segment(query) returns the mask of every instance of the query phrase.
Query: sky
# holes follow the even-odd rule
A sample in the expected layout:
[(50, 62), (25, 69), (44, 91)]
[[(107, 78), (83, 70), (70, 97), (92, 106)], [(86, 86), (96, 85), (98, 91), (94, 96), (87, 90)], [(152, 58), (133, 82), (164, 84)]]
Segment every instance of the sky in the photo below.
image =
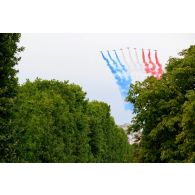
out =
[[(62, 81), (67, 80), (71, 83), (79, 84), (86, 93), (89, 100), (95, 100), (107, 102), (111, 107), (111, 113), (117, 124), (131, 123), (130, 122), (134, 114), (129, 110), (125, 110), (124, 105), (124, 101), (120, 94), (118, 87), (114, 78), (100, 54), (100, 50), (104, 51), (116, 49), (119, 53), (120, 58), (120, 48), (126, 49), (128, 46), (131, 49), (136, 48), (140, 57), (141, 48), (150, 49), (152, 50), (157, 49), (160, 62), (165, 69), (169, 57), (178, 57), (177, 53), (195, 43), (195, 34), (149, 34), (105, 33), (93, 34), (83, 33), (60, 33), (58, 34), (22, 34), (20, 45), (24, 46), (25, 50), (20, 54), (22, 58), (17, 67), (19, 71), (18, 75), (20, 84), (24, 83), (26, 79), (35, 80), (37, 77), (43, 79), (54, 79)], [(132, 64), (127, 67), (134, 83), (135, 80), (141, 81), (145, 79), (147, 75)]]

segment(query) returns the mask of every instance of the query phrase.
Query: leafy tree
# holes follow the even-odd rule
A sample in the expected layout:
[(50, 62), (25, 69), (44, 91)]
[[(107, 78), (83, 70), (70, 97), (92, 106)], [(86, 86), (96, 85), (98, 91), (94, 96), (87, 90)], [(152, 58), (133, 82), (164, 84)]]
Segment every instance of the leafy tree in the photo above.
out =
[(14, 119), (12, 123), (12, 133), (14, 138), (13, 145), (14, 150), (12, 153), (10, 161), (15, 162), (129, 162), (130, 147), (128, 143), (127, 136), (122, 129), (118, 128), (110, 114), (110, 108), (106, 103), (94, 101), (90, 102), (85, 98), (85, 94), (79, 86), (74, 84), (70, 84), (66, 81), (64, 82), (54, 81), (56, 80), (49, 81), (37, 79), (36, 81), (32, 82), (28, 81), (19, 88), (19, 92), (15, 104), (14, 115)]
[(11, 149), (9, 144), (11, 137), (10, 126), (12, 115), (12, 109), (14, 104), (14, 100), (17, 94), (18, 80), (16, 76), (17, 71), (14, 67), (18, 64), (18, 62), (20, 59), (17, 54), (21, 51), (23, 50), (23, 48), (18, 46), (18, 44), (21, 35), (17, 33), (4, 33), (0, 34), (0, 161), (4, 162), (8, 158), (9, 150)]
[(195, 150), (194, 139), (195, 131), (194, 104), (195, 98), (194, 94), (195, 84), (195, 46), (191, 46), (188, 50), (183, 50), (180, 54), (181, 58), (170, 58), (166, 68), (167, 72), (163, 76), (161, 80), (157, 80), (151, 76), (142, 82), (138, 82), (134, 85), (132, 85), (127, 99), (134, 104), (135, 108), (134, 107), (135, 116), (129, 129), (131, 131), (142, 131), (141, 141), (139, 145), (139, 156), (138, 161), (143, 162), (195, 162)]
[(88, 108), (89, 121), (90, 133), (89, 135), (90, 139), (90, 144), (92, 155), (93, 153), (94, 162), (130, 162), (131, 158), (130, 157), (130, 146), (128, 143), (128, 139), (123, 129), (119, 128), (115, 123), (113, 118), (110, 113), (110, 107), (106, 104), (107, 103), (94, 101), (89, 103)]
[(79, 86), (71, 84), (67, 82), (59, 82), (54, 80), (50, 81), (42, 81), (38, 79), (34, 82), (27, 81), (22, 87), (21, 85), (19, 92), (15, 108), (15, 116), (13, 125), (15, 141), (15, 161), (18, 162), (88, 162), (89, 149), (88, 138), (88, 133), (87, 118), (82, 114), (86, 109), (86, 105), (85, 94)]
[(108, 111), (109, 113), (109, 109), (108, 105), (102, 102), (93, 101), (88, 104), (87, 112), (88, 116), (89, 130), (89, 142), (91, 149), (92, 156), (93, 158), (92, 162), (103, 162), (105, 161), (104, 157), (107, 152), (106, 136), (106, 132), (107, 126), (105, 119), (108, 117), (110, 117)]
[(70, 84), (66, 81), (62, 82), (54, 80), (49, 81), (37, 79), (33, 82), (28, 81), (19, 87), (16, 75), (17, 71), (14, 67), (20, 60), (18, 53), (22, 51), (23, 47), (18, 46), (21, 35), (16, 33), (10, 34), (0, 34), (0, 126), (0, 161), (3, 162), (130, 162), (130, 147), (127, 140), (127, 136), (122, 129), (118, 128), (110, 114), (110, 108), (106, 103), (94, 101), (90, 102), (86, 99), (86, 95), (82, 90), (80, 86), (74, 84)]
[(114, 155), (112, 157), (112, 162), (123, 163), (133, 162), (132, 161), (132, 156), (131, 154), (132, 150), (130, 144), (128, 142), (128, 138), (126, 134), (123, 129), (116, 126), (113, 129), (113, 140), (111, 140), (112, 146), (112, 151), (109, 152)]

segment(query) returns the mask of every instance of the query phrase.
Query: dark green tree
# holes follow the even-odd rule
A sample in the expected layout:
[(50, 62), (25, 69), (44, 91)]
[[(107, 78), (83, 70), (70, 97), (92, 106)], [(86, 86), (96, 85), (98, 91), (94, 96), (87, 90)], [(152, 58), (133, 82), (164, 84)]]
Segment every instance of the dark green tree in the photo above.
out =
[(20, 60), (20, 57), (18, 57), (18, 53), (23, 50), (23, 48), (18, 46), (18, 44), (21, 35), (17, 33), (1, 33), (0, 36), (0, 161), (3, 162), (7, 159), (11, 149), (9, 143), (11, 138), (10, 125), (12, 118), (12, 109), (14, 104), (14, 100), (17, 94), (18, 82), (18, 80), (16, 76), (17, 70), (15, 69), (15, 65), (17, 65), (19, 60)]
[(129, 130), (134, 132), (142, 130), (141, 140), (138, 147), (139, 149), (138, 161), (143, 162), (195, 162), (195, 143), (194, 145), (195, 127), (194, 125), (195, 121), (194, 103), (195, 99), (194, 93), (195, 87), (195, 46), (191, 46), (189, 49), (183, 50), (180, 54), (181, 58), (170, 58), (166, 68), (166, 72), (163, 76), (161, 80), (157, 80), (151, 76), (142, 82), (138, 82), (134, 85), (132, 85), (129, 92), (128, 101), (132, 102), (135, 106), (134, 111), (136, 115), (133, 120)]

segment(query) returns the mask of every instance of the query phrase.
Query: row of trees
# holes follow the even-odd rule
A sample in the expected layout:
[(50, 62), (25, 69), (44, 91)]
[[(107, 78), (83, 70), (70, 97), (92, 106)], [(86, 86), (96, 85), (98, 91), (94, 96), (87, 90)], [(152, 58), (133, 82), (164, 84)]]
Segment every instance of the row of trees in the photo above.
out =
[(132, 85), (129, 91), (128, 101), (133, 103), (135, 107), (134, 110), (135, 114), (136, 114), (129, 129), (130, 132), (134, 132), (141, 131), (141, 141), (137, 144), (133, 146), (134, 161), (141, 162), (195, 162), (195, 46), (191, 46), (190, 48), (182, 51), (179, 58), (170, 58), (166, 67), (166, 71), (161, 80), (157, 80), (151, 76), (142, 82), (138, 82), (134, 85)]
[(37, 79), (33, 82), (28, 81), (22, 86), (18, 86), (17, 72), (14, 67), (20, 59), (17, 54), (24, 49), (17, 46), (20, 39), (20, 34), (0, 34), (0, 146), (0, 161), (3, 162), (195, 162), (195, 50), (195, 46), (192, 46), (188, 49), (182, 51), (179, 58), (170, 58), (166, 67), (166, 71), (161, 80), (157, 80), (153, 77), (148, 78), (142, 82), (137, 82), (130, 87), (129, 94), (127, 100), (134, 104), (134, 110), (135, 116), (129, 128), (129, 132), (139, 132), (140, 138), (140, 142), (131, 146), (128, 143), (127, 137), (123, 130), (117, 126), (110, 114), (110, 108), (106, 103), (94, 101), (90, 102), (86, 99), (86, 95), (78, 85), (68, 83), (68, 81), (61, 82), (54, 80), (49, 81)]
[(130, 162), (131, 150), (127, 137), (123, 130), (116, 125), (110, 113), (110, 108), (106, 103), (94, 101), (90, 102), (86, 99), (86, 95), (82, 90), (80, 86), (74, 84), (70, 84), (66, 81), (62, 82), (54, 80), (49, 81), (37, 79), (33, 82), (28, 81), (20, 87), (17, 82), (16, 71), (14, 67), (20, 59), (16, 57), (23, 48), (18, 48), (17, 44), (20, 38), (20, 34), (0, 34), (0, 74), (1, 78), (0, 87), (0, 141), (0, 161), (3, 162)]
[(130, 148), (127, 137), (123, 130), (118, 128), (110, 114), (110, 109), (108, 105), (102, 102), (89, 102), (85, 98), (85, 94), (80, 87), (80, 86), (66, 82), (40, 80), (38, 79), (33, 82), (27, 81), (24, 85), (19, 88), (19, 92), (15, 104), (12, 132), (13, 139), (14, 153), (11, 159), (15, 162), (130, 162), (129, 156)]

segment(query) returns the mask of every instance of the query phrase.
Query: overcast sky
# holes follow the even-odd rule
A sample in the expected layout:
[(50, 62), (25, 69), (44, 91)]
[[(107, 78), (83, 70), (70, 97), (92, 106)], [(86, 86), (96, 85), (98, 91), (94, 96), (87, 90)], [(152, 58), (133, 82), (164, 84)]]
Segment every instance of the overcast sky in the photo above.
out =
[[(66, 34), (22, 34), (21, 45), (25, 47), (25, 51), (21, 54), (22, 58), (18, 66), (19, 72), (19, 82), (24, 83), (28, 78), (32, 81), (37, 77), (44, 79), (68, 80), (72, 83), (79, 84), (87, 94), (87, 98), (91, 100), (97, 100), (107, 102), (111, 107), (111, 113), (117, 124), (129, 123), (132, 117), (131, 111), (126, 111), (124, 108), (124, 104), (113, 76), (103, 60), (99, 52), (100, 50), (104, 51), (129, 47), (133, 48), (137, 47), (140, 54), (140, 48), (149, 48), (158, 50), (159, 58), (160, 62), (165, 66), (167, 61), (170, 56), (177, 56), (177, 53), (195, 43), (195, 34), (82, 34), (78, 33), (74, 34)], [(138, 80), (143, 80), (146, 76), (143, 72), (139, 71), (133, 65), (130, 70), (133, 81)]]

